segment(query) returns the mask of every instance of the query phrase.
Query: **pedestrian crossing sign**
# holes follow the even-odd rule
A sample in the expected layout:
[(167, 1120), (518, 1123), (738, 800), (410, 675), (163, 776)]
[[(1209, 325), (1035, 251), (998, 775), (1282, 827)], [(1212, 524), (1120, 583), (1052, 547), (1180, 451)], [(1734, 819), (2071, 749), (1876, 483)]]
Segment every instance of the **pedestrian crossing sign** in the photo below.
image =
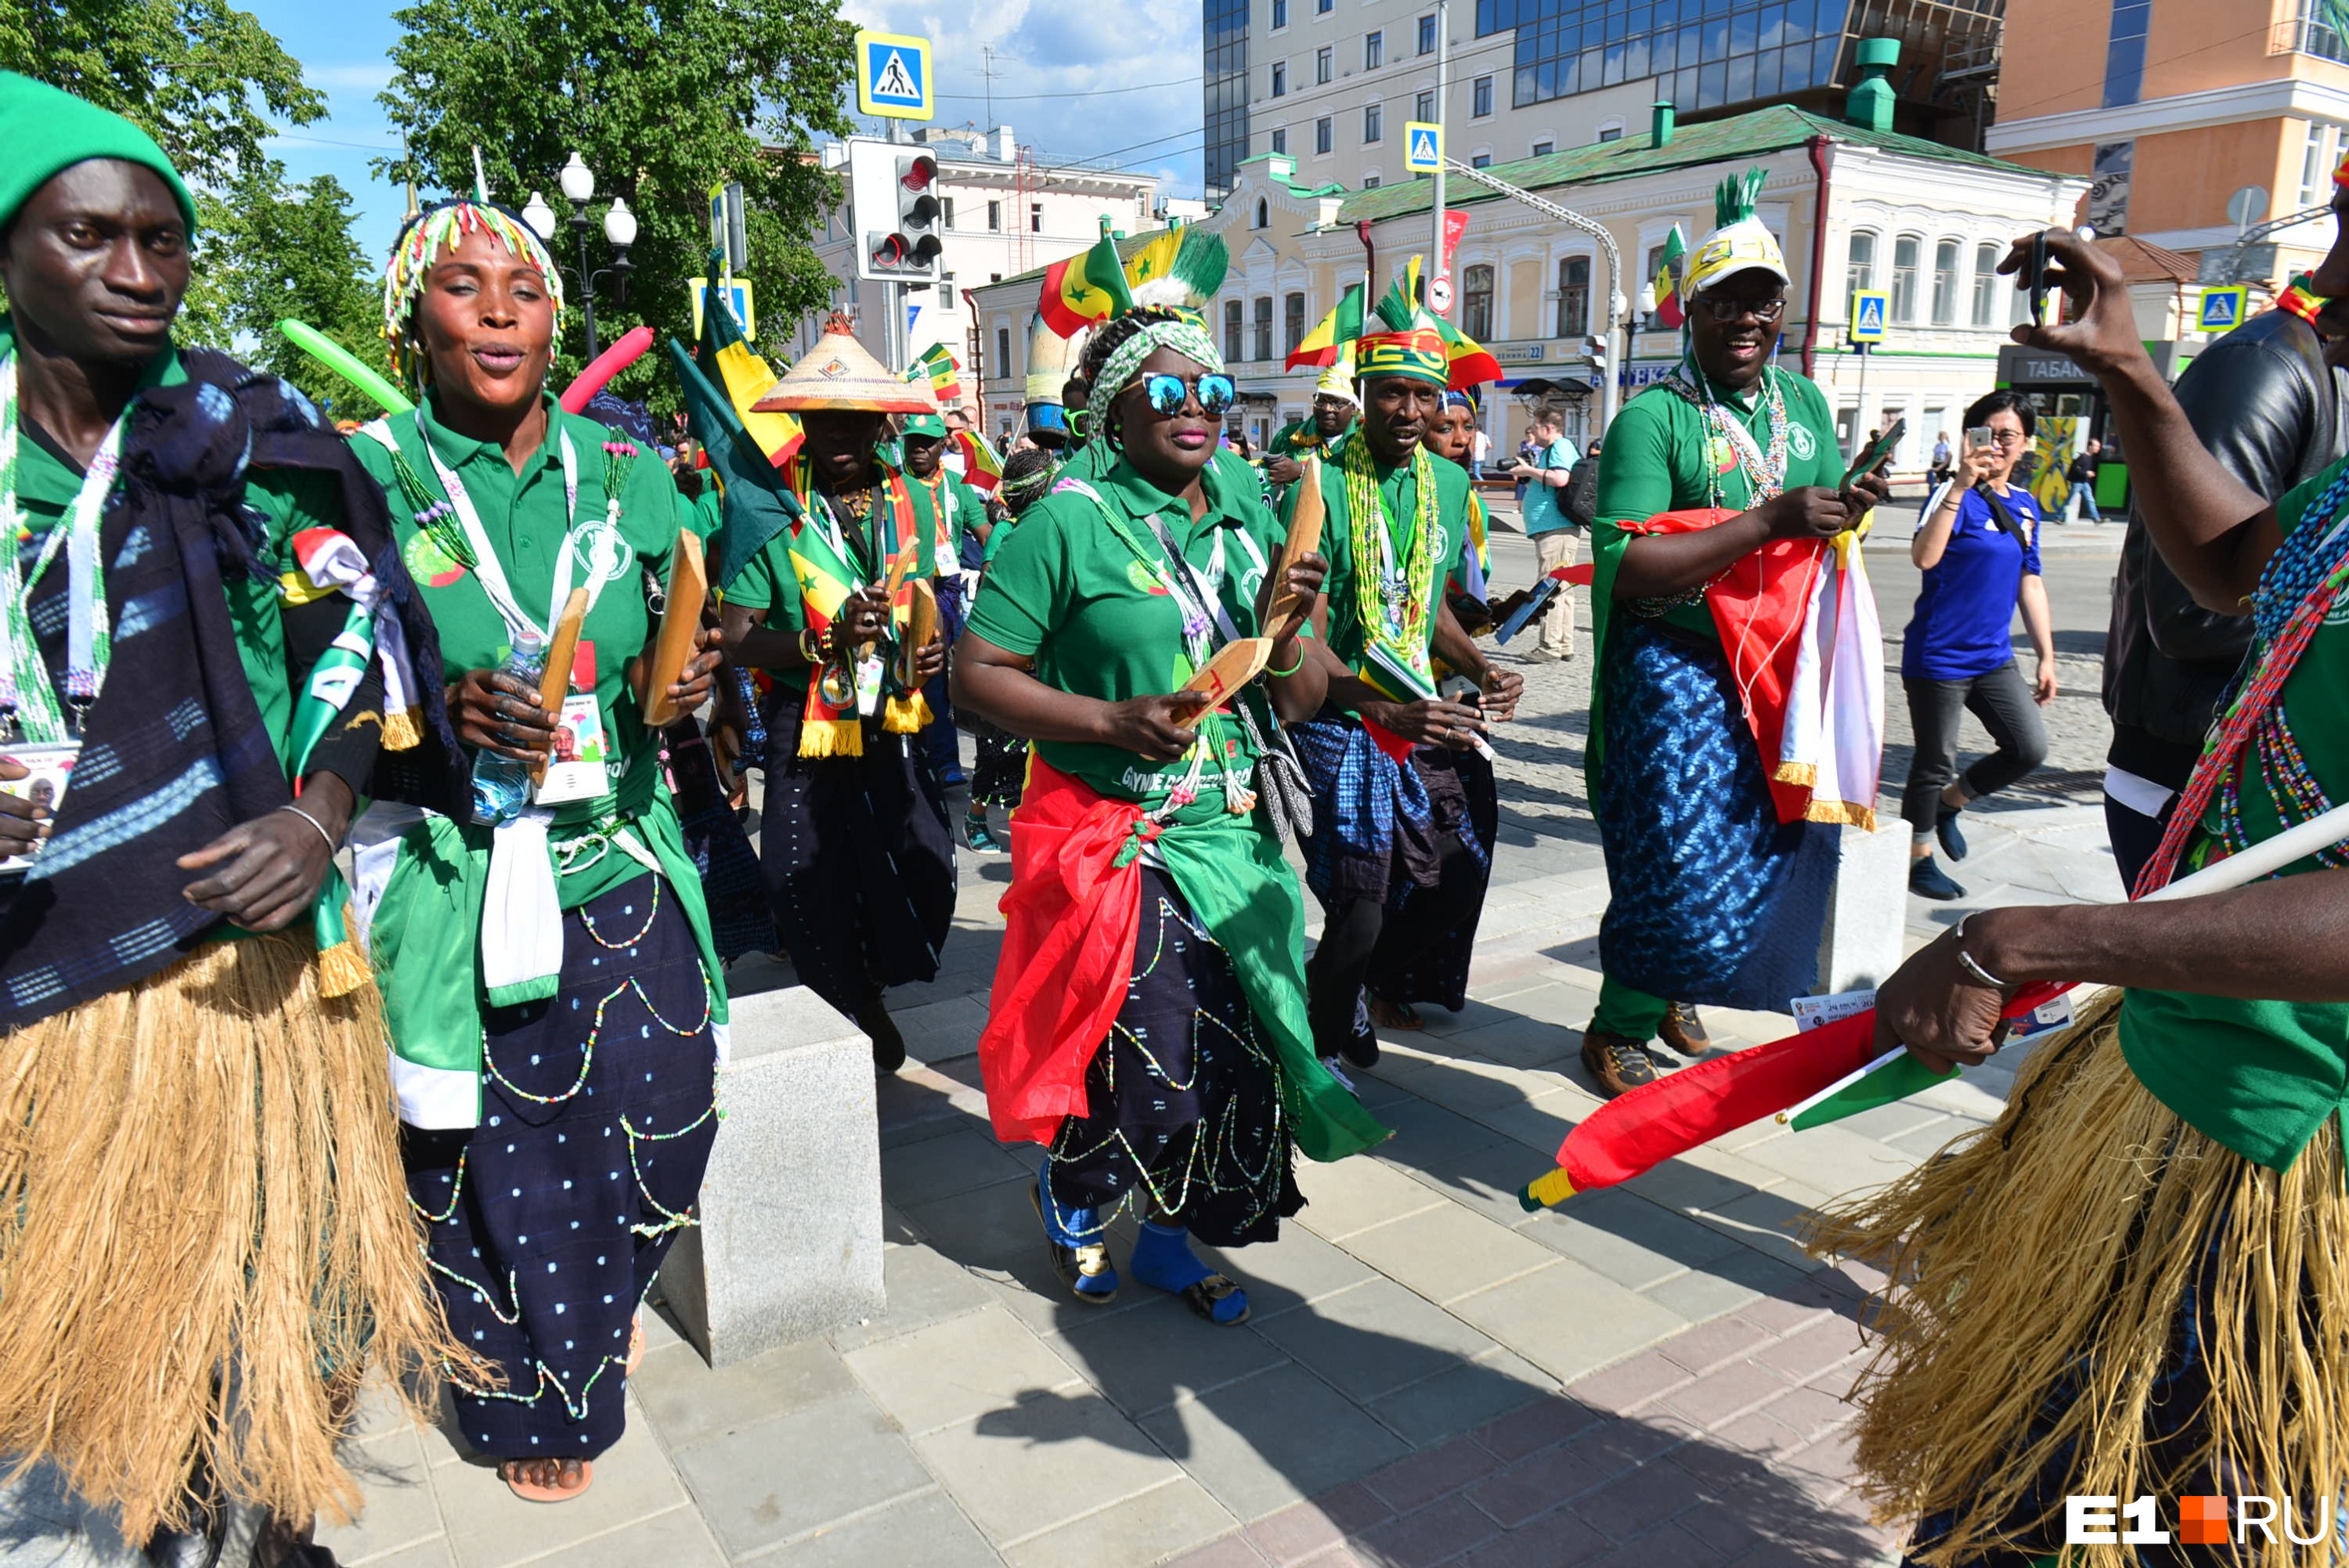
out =
[(2199, 330), (2209, 333), (2228, 333), (2243, 323), (2249, 290), (2244, 286), (2204, 288), (2201, 292), (2198, 322)]
[(1884, 291), (1858, 290), (1853, 294), (1850, 319), (1849, 337), (1853, 343), (1877, 344), (1885, 338), (1888, 315), (1889, 295)]
[(1434, 122), (1408, 122), (1404, 128), (1406, 142), (1406, 170), (1413, 172), (1439, 172), (1443, 168), (1443, 127)]
[(928, 39), (860, 30), (854, 39), (858, 76), (859, 111), (869, 116), (921, 120), (933, 119)]

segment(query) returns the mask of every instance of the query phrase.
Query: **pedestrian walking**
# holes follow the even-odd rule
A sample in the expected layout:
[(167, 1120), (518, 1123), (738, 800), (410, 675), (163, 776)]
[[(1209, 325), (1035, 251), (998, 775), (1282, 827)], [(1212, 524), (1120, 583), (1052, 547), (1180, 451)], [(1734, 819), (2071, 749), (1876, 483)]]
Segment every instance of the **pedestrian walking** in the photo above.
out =
[(1177, 1295), (1209, 1324), (1237, 1326), (1250, 1313), (1245, 1287), (1196, 1258), (1192, 1238), (1223, 1248), (1271, 1240), (1303, 1203), (1292, 1171), (1295, 1154), (1332, 1161), (1371, 1145), (1384, 1132), (1313, 1053), (1304, 1006), (1302, 903), (1264, 795), (1290, 786), (1265, 773), (1278, 717), (1301, 717), (1319, 704), (1327, 676), (1293, 632), (1274, 641), (1264, 684), (1251, 683), (1216, 712), (1204, 692), (1173, 690), (1229, 642), (1258, 634), (1268, 588), (1319, 598), (1325, 563), (1318, 554), (1281, 560), (1283, 540), (1250, 469), (1214, 464), (1215, 425), (1236, 394), (1211, 337), (1189, 315), (1166, 307), (1135, 307), (1096, 327), (1084, 354), (1092, 428), (1113, 459), (1097, 479), (1066, 477), (1024, 514), (987, 573), (954, 666), (957, 703), (1034, 745), (1028, 789), (1011, 826), (1015, 876), (979, 1064), (998, 1138), (1046, 1146), (1034, 1199), (1053, 1266), (1077, 1301), (1100, 1305), (1121, 1289), (1107, 1228), (1130, 1205), (1143, 1223), (1126, 1266), (1143, 1284)]
[[(1578, 455), (1563, 432), (1558, 414), (1547, 407), (1533, 414), (1528, 443), (1536, 454), (1512, 471), (1526, 486), (1521, 505), (1523, 531), (1537, 544), (1537, 573), (1545, 574), (1573, 564), (1578, 531), (1561, 503)], [(1572, 593), (1561, 588), (1544, 612), (1537, 645), (1531, 656), (1537, 660), (1571, 660), (1574, 656)]]
[[(471, 810), (370, 810), (353, 834), (369, 953), (387, 1002), (409, 1192), (451, 1328), (499, 1377), (453, 1376), (457, 1429), (523, 1500), (559, 1502), (588, 1490), (595, 1460), (623, 1435), (626, 1383), (642, 1349), (636, 1315), (671, 1243), (691, 1218), (717, 1127), (716, 1078), (727, 998), (702, 890), (631, 675), (649, 655), (654, 625), (641, 584), (663, 579), (691, 511), (666, 470), (600, 425), (562, 410), (545, 386), (563, 295), (554, 263), (522, 219), (478, 199), (438, 203), (409, 221), (395, 243), (384, 283), (385, 334), (424, 389), (416, 408), (370, 424), (353, 446), (388, 500), (405, 557), (439, 630), (458, 738), (474, 752)], [(531, 650), (545, 658), (567, 604), (585, 594), (576, 655), (555, 709), (543, 707)], [(704, 633), (669, 697), (689, 713), (709, 692), (718, 661), (714, 633)]]
[(1947, 431), (1936, 431), (1928, 476), (1929, 487), (1936, 488), (1950, 478), (1952, 466), (1952, 454)]
[(773, 677), (765, 726), (769, 739), (761, 851), (778, 929), (800, 981), (856, 1022), (872, 1041), (876, 1069), (893, 1073), (905, 1060), (904, 1038), (885, 1009), (885, 987), (934, 979), (955, 909), (956, 883), (946, 807), (934, 773), (916, 765), (912, 747), (930, 715), (920, 691), (947, 664), (942, 640), (908, 649), (910, 603), (890, 585), (936, 574), (935, 540), (923, 528), (910, 481), (875, 452), (886, 413), (923, 413), (932, 398), (886, 373), (836, 316), (812, 352), (800, 359), (754, 407), (800, 414), (805, 436), (795, 467), (809, 497), (803, 512), (750, 552), (724, 588), (724, 632), (729, 659)]
[(1485, 469), (1493, 452), (1493, 441), (1480, 421), (1475, 422), (1468, 458), (1468, 468), (1472, 483), (1481, 485), (1485, 477)]
[[(2344, 1179), (2343, 1043), (2349, 1035), (2349, 967), (2343, 964), (2344, 880), (2329, 850), (2236, 891), (2174, 901), (1977, 911), (1920, 952), (1878, 989), (1876, 1032), (1932, 1068), (1986, 1061), (2005, 1035), (2000, 1016), (2016, 985), (2041, 980), (2111, 986), (2069, 1033), (2036, 1043), (1994, 1127), (1953, 1143), (1896, 1183), (1836, 1205), (1811, 1230), (1819, 1250), (1868, 1260), (1889, 1278), (1878, 1350), (1857, 1385), (1854, 1453), (1871, 1501), (1917, 1521), (1904, 1561), (1969, 1567), (2051, 1561), (2211, 1563), (2289, 1568), (2336, 1559), (2343, 1433), (2349, 1425), (2349, 1190)], [(2084, 238), (2059, 229), (2016, 243), (2000, 270), (2015, 273), (2043, 245), (2065, 307), (2023, 335), (2096, 377), (2130, 456), (2137, 506), (2159, 553), (2201, 603), (2251, 610), (2258, 651), (2134, 892), (2143, 895), (2192, 867), (2234, 859), (2349, 798), (2348, 619), (2336, 611), (2349, 573), (2349, 462), (2337, 460), (2273, 501), (2242, 486), (2205, 448), (2146, 352), (2119, 262)], [(2283, 1530), (2199, 1546), (2078, 1546), (2079, 1497), (2230, 1497), (2252, 1476)], [(2349, 294), (2349, 235), (2338, 232), (2310, 293)], [(2349, 196), (2335, 183), (2333, 218), (2349, 217)]]
[[(2058, 686), (2051, 615), (2041, 571), (2040, 513), (2027, 489), (2008, 481), (2035, 431), (2035, 415), (2025, 395), (2002, 388), (1977, 400), (1963, 416), (1968, 432), (1988, 430), (1991, 444), (1975, 446), (1971, 435), (1956, 477), (1943, 487), (1910, 541), (1910, 556), (1923, 576), (1904, 641), (1901, 673), (1916, 742), (1902, 805), (1911, 833), (1909, 890), (1936, 902), (1961, 898), (1965, 892), (1931, 858), (1935, 839), (1953, 861), (1964, 860), (1968, 847), (1957, 819), (1969, 804), (2018, 781), (2044, 760), (2048, 740), (2039, 710), (2054, 699)], [(1955, 769), (1960, 715), (1972, 711), (1990, 732), (1997, 748), (1959, 773)], [(2010, 624), (2018, 610), (2036, 656), (2034, 678), (2026, 685), (2012, 649)]]
[[(1593, 535), (1596, 649), (1587, 764), (1611, 891), (1599, 938), (1603, 986), (1580, 1053), (1594, 1083), (1609, 1097), (1655, 1079), (1651, 1040), (1690, 1057), (1710, 1049), (1696, 1003), (1777, 1010), (1812, 989), (1843, 823), (1871, 823), (1880, 748), (1880, 690), (1868, 682), (1882, 658), (1865, 578), (1842, 567), (1835, 542), (1883, 498), (1888, 482), (1873, 471), (1844, 489), (1832, 409), (1816, 383), (1770, 364), (1791, 276), (1775, 236), (1754, 213), (1762, 170), (1722, 183), (1714, 230), (1692, 253), (1681, 286), (1690, 347), (1671, 378), (1633, 398), (1607, 432)], [(1806, 643), (1814, 598), (1828, 593), (1837, 607), (1832, 645)], [(1850, 687), (1802, 685), (1803, 669), (1854, 671)], [(1802, 724), (1791, 722), (1799, 686)]]
[[(2123, 887), (2130, 887), (2156, 848), (2253, 636), (2251, 617), (2202, 607), (2164, 562), (2133, 495), (2114, 592), (2104, 666), (2103, 700), (2114, 726), (2104, 787), (2106, 821)], [(2349, 303), (2315, 295), (2306, 273), (2292, 279), (2272, 309), (2254, 316), (2200, 353), (2177, 381), (2173, 393), (2199, 438), (2222, 467), (2255, 494), (2278, 499), (2349, 451), (2349, 376), (2337, 366), (2349, 349)]]
[(2095, 495), (2095, 489), (2100, 459), (2101, 443), (2092, 437), (2067, 465), (2064, 477), (2070, 488), (2064, 510), (2066, 522), (2083, 512), (2090, 522), (2100, 524), (2102, 521)]

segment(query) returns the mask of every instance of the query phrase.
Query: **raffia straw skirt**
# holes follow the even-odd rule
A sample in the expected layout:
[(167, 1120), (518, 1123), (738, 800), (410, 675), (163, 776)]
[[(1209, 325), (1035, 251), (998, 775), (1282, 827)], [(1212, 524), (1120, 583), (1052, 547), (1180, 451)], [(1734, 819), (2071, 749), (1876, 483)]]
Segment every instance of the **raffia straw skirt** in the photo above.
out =
[[(1874, 1357), (1859, 1378), (1857, 1459), (1879, 1521), (1920, 1523), (1910, 1560), (1931, 1568), (2051, 1554), (2063, 1546), (2065, 1496), (2161, 1497), (2165, 1521), (2179, 1495), (2254, 1495), (2293, 1500), (2299, 1534), (2309, 1536), (2326, 1499), (2336, 1521), (2349, 1473), (2349, 1208), (2338, 1119), (2329, 1121), (2285, 1173), (2259, 1167), (2188, 1126), (2137, 1082), (2121, 1057), (2115, 992), (2027, 1063), (1997, 1124), (1956, 1141), (1899, 1182), (1814, 1216), (1812, 1251), (1874, 1262), (1890, 1274)], [(2252, 1539), (2234, 1563), (2272, 1568), (2329, 1561), (2323, 1551), (2286, 1542), (2281, 1520), (2272, 1544)], [(2129, 1568), (2137, 1547), (2072, 1546), (2065, 1568)]]
[(86, 1500), (119, 1508), (127, 1539), (144, 1541), (160, 1522), (191, 1523), (191, 1477), (200, 1464), (221, 1492), (298, 1522), (317, 1511), (347, 1519), (360, 1499), (335, 1450), (357, 1381), (370, 1357), (405, 1387), (410, 1370), (471, 1361), (449, 1341), (402, 1183), (379, 999), (372, 986), (328, 1002), (318, 995), (315, 945), (305, 934), (215, 942), (158, 975), (97, 1002), (0, 1037), (0, 1455), (57, 1463)]

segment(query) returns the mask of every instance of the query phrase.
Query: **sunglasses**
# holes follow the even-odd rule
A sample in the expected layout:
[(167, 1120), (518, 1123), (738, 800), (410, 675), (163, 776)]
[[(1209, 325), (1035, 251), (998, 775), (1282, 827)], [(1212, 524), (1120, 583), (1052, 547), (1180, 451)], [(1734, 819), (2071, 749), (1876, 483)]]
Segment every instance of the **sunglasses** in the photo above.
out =
[(1728, 324), (1749, 315), (1765, 325), (1778, 320), (1784, 315), (1785, 302), (1783, 296), (1764, 300), (1703, 296), (1699, 300), (1714, 322)]
[(1193, 379), (1168, 373), (1148, 375), (1143, 383), (1149, 407), (1163, 417), (1179, 414), (1195, 394), (1200, 409), (1209, 417), (1218, 416), (1233, 405), (1237, 397), (1234, 382), (1228, 375), (1206, 372)]

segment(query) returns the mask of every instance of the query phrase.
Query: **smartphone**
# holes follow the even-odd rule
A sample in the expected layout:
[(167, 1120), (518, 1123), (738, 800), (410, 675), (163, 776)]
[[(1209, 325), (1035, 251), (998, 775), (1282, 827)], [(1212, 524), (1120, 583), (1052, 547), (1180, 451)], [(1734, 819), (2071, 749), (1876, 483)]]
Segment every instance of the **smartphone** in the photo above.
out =
[(1557, 577), (1545, 575), (1536, 585), (1529, 598), (1506, 618), (1495, 633), (1496, 641), (1506, 644), (1520, 632), (1537, 614), (1541, 613), (1554, 596), (1565, 587)]
[(1969, 449), (1980, 449), (1986, 450), (1995, 449), (1998, 444), (1995, 432), (1989, 427), (1969, 428), (1965, 432), (1965, 441)]
[(1870, 471), (1889, 459), (1897, 449), (1905, 433), (1906, 418), (1899, 418), (1856, 458), (1844, 477), (1842, 486), (1847, 489), (1859, 477)]
[(2029, 320), (2033, 326), (2046, 325), (2046, 305), (2049, 291), (2047, 276), (2048, 260), (2046, 231), (2033, 232), (2029, 242), (2023, 283), (2029, 291)]

